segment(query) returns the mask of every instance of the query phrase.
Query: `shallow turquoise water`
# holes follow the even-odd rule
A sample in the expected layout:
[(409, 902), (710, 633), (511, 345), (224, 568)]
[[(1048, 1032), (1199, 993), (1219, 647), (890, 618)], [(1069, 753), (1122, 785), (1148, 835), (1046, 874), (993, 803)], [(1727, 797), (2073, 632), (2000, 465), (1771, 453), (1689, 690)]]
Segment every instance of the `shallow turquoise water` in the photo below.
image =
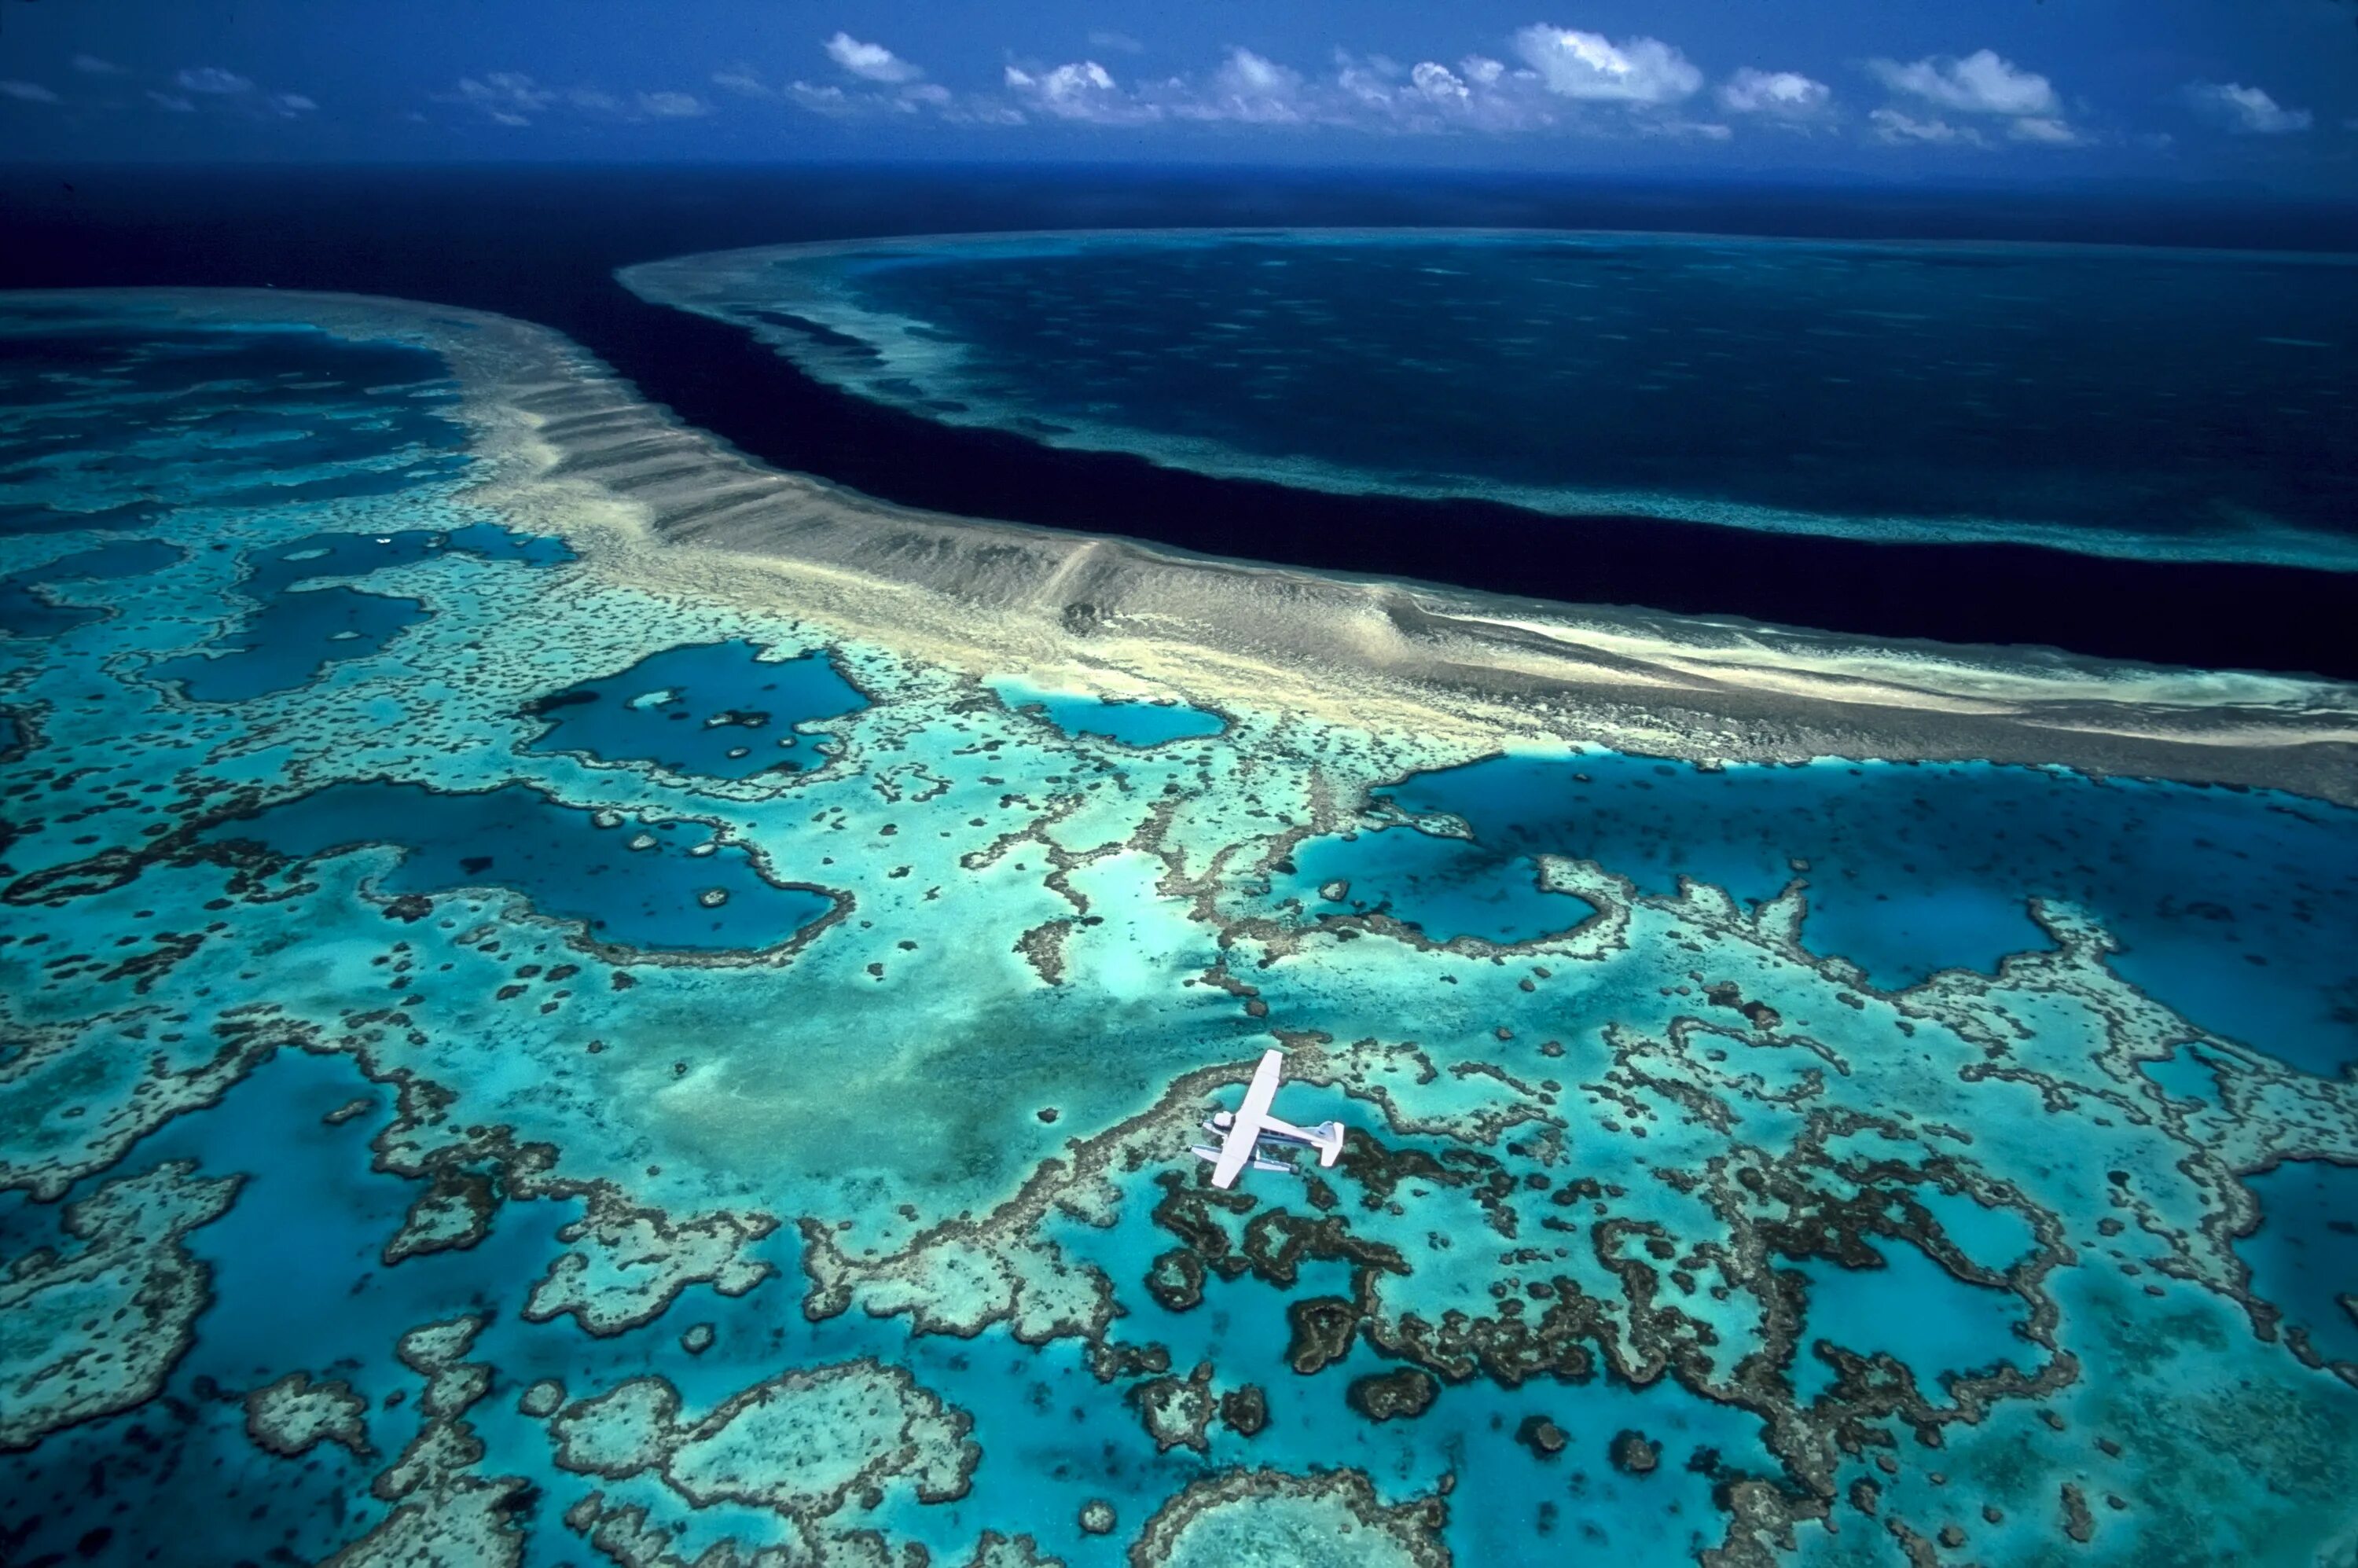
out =
[(1011, 680), (996, 682), (993, 688), (1012, 708), (1036, 712), (1067, 737), (1093, 736), (1133, 747), (1150, 747), (1174, 741), (1218, 735), (1227, 726), (1221, 716), (1179, 703), (1110, 699), (1087, 695), (1045, 690)]
[[(0, 579), (28, 619), (0, 642), (0, 1435), (7, 1555), (171, 1560), (203, 1516), (209, 1561), (311, 1560), (424, 1528), (427, 1560), (590, 1561), (590, 1499), (640, 1509), (673, 1552), (852, 1546), (857, 1529), (962, 1563), (991, 1530), (1075, 1564), (1121, 1562), (1152, 1518), (1259, 1468), (1331, 1509), (1336, 1470), (1363, 1477), (1349, 1559), (1406, 1539), (1465, 1563), (1687, 1562), (1741, 1535), (1733, 1498), (1792, 1511), (1759, 1545), (1770, 1559), (1881, 1560), (1885, 1519), (1965, 1530), (1984, 1562), (2068, 1555), (2060, 1488), (2085, 1491), (2106, 1560), (2307, 1562), (2351, 1524), (2358, 1344), (2339, 1299), (2357, 1290), (2358, 1076), (2350, 1073), (2353, 814), (2290, 797), (1968, 764), (1701, 769), (1569, 748), (1474, 761), (1252, 708), (1128, 700), (944, 669), (795, 618), (619, 587), (477, 501), (447, 378), (432, 355), (232, 321), (207, 330), (101, 304), (0, 337)], [(778, 1498), (696, 1498), (655, 1467), (567, 1468), (561, 1431), (628, 1429), (582, 1402), (652, 1374), (681, 1400), (657, 1447), (854, 1377), (864, 1393), (721, 1447)], [(1229, 1212), (1184, 1151), (1269, 1044), (1293, 1054), (1282, 1113), (1344, 1119), (1351, 1152), (1316, 1183), (1258, 1176)], [(294, 1373), (348, 1383), (357, 1438), (275, 1456), (244, 1404)], [(130, 1218), (83, 1225), (129, 1183), (241, 1176), (233, 1201), (190, 1224), (168, 1190)], [(1299, 1371), (1293, 1308), (1349, 1314), (1329, 1365)], [(1408, 1371), (1431, 1380), (1428, 1409), (1371, 1420), (1368, 1390)], [(872, 1463), (873, 1494), (798, 1495), (797, 1480)], [(471, 1341), (438, 1360), (404, 1335), (480, 1315)], [(1840, 1386), (1820, 1341), (1906, 1369)], [(404, 609), (351, 639), (328, 608), (355, 599)], [(1250, 1389), (1267, 1415), (1252, 1433), (1216, 1411)], [(66, 1400), (67, 1361), (109, 1370)], [(1156, 1430), (1156, 1399), (1202, 1418)]]

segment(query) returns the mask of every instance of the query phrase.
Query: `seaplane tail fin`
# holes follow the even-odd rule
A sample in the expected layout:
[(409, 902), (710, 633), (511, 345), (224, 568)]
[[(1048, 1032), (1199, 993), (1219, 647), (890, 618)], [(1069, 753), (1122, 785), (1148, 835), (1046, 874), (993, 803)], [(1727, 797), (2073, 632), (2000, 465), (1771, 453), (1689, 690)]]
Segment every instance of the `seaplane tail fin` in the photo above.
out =
[(1345, 1135), (1343, 1124), (1335, 1120), (1327, 1120), (1311, 1130), (1311, 1141), (1318, 1152), (1320, 1165), (1324, 1168), (1332, 1168), (1338, 1159), (1343, 1148)]

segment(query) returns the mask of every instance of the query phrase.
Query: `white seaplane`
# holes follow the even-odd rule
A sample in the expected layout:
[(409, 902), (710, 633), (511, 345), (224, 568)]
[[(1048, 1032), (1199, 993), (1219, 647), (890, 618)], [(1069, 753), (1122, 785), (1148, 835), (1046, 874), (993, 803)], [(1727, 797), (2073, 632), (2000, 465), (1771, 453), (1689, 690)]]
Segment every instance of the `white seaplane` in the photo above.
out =
[(1306, 1130), (1270, 1115), (1270, 1108), (1282, 1075), (1283, 1052), (1272, 1048), (1264, 1053), (1238, 1112), (1218, 1111), (1203, 1122), (1204, 1130), (1222, 1136), (1220, 1148), (1194, 1144), (1191, 1152), (1215, 1167), (1211, 1180), (1216, 1188), (1231, 1188), (1248, 1165), (1258, 1171), (1295, 1173), (1294, 1165), (1261, 1155), (1260, 1145), (1270, 1143), (1315, 1149), (1322, 1167), (1334, 1167), (1344, 1145), (1344, 1127), (1333, 1119)]

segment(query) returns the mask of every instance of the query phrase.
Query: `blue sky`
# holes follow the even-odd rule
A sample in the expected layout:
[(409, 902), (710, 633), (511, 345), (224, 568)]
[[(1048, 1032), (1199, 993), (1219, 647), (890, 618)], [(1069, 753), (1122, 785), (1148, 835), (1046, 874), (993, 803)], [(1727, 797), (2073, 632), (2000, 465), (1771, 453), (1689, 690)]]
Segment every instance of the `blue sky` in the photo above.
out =
[(2255, 181), (2358, 193), (2358, 5), (2349, 0), (1380, 0), (1001, 1), (991, 5), (882, 0), (0, 0), (0, 157), (121, 158), (784, 160), (852, 157), (1232, 159), (1827, 174), (2002, 180), (2091, 176)]

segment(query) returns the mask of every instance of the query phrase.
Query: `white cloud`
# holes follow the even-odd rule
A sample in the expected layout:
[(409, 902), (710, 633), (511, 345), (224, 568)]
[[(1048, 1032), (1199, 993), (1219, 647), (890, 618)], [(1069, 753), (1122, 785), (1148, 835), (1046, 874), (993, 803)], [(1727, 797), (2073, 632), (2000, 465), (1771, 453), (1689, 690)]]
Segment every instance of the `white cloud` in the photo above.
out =
[(160, 108), (170, 113), (193, 113), (195, 109), (193, 102), (187, 97), (161, 92), (151, 90), (146, 95)]
[(1800, 73), (1789, 71), (1765, 71), (1747, 67), (1737, 70), (1718, 88), (1716, 96), (1722, 107), (1730, 113), (1766, 115), (1792, 119), (1810, 117), (1823, 112), (1832, 102), (1831, 87)]
[(318, 110), (318, 103), (307, 95), (289, 92), (274, 93), (270, 101), (273, 108), (283, 117), (295, 117)]
[(125, 74), (125, 69), (102, 58), (84, 53), (74, 55), (70, 62), (74, 70), (84, 74), (107, 76)]
[(1702, 86), (1702, 73), (1674, 48), (1652, 38), (1633, 38), (1616, 44), (1596, 34), (1535, 24), (1515, 34), (1515, 49), (1550, 92), (1573, 99), (1646, 104), (1677, 103), (1693, 95)]
[(1470, 56), (1454, 68), (1428, 59), (1406, 68), (1382, 56), (1356, 57), (1337, 49), (1332, 82), (1305, 82), (1295, 105), (1305, 121), (1368, 132), (1431, 135), (1472, 131), (1499, 134), (1553, 123), (1556, 100), (1542, 88), (1535, 71), (1509, 72), (1498, 61)]
[(1092, 48), (1124, 53), (1134, 54), (1144, 52), (1145, 45), (1136, 38), (1122, 32), (1109, 29), (1092, 29), (1087, 35), (1087, 41)]
[(2014, 119), (2007, 133), (2014, 140), (2050, 146), (2082, 146), (2083, 139), (2076, 130), (2061, 118), (2043, 116), (2028, 116)]
[(2014, 116), (2050, 116), (2059, 109), (2059, 99), (2048, 77), (2019, 69), (1986, 48), (1963, 58), (1927, 58), (1905, 64), (1886, 59), (1870, 59), (1867, 69), (1890, 91), (1909, 95), (1952, 112)]
[(1883, 107), (1871, 113), (1869, 120), (1878, 139), (1896, 145), (1919, 144), (1948, 145), (1960, 144), (1982, 145), (1983, 139), (1976, 130), (1957, 127), (1942, 119), (1919, 120), (1898, 110)]
[(2313, 117), (2309, 110), (2288, 110), (2279, 105), (2266, 90), (2236, 84), (2197, 81), (2184, 89), (2183, 97), (2195, 111), (2239, 134), (2264, 135), (2285, 135), (2309, 129)]
[(177, 84), (185, 92), (207, 94), (227, 95), (249, 92), (254, 85), (251, 80), (221, 68), (207, 66), (181, 70), (176, 76)]
[(713, 72), (709, 80), (716, 85), (748, 97), (764, 98), (774, 97), (775, 93), (751, 66), (741, 62)]
[(533, 116), (559, 101), (557, 92), (542, 88), (530, 75), (517, 72), (491, 72), (481, 78), (461, 78), (456, 89), (457, 101), (481, 110), (493, 123), (510, 126), (531, 124)]
[(1651, 137), (1665, 137), (1677, 140), (1701, 140), (1714, 142), (1726, 142), (1733, 139), (1733, 127), (1724, 123), (1693, 121), (1682, 118), (1640, 121), (1638, 127), (1640, 135)]
[(923, 74), (921, 69), (897, 57), (892, 50), (881, 45), (855, 39), (840, 30), (827, 40), (824, 47), (829, 58), (844, 70), (864, 80), (886, 83), (897, 83), (914, 80)]
[(1235, 48), (1213, 77), (1211, 96), (1185, 106), (1186, 117), (1265, 124), (1296, 123), (1305, 117), (1297, 102), (1304, 82), (1301, 74), (1243, 48)]
[(59, 103), (59, 95), (46, 87), (30, 81), (8, 80), (0, 81), (0, 95), (21, 102), (48, 104)]
[(1437, 62), (1426, 61), (1417, 65), (1411, 70), (1411, 81), (1415, 90), (1426, 99), (1437, 103), (1461, 103), (1469, 99), (1471, 91), (1465, 80)]
[(635, 96), (638, 108), (643, 114), (658, 119), (674, 119), (699, 117), (709, 113), (709, 106), (692, 94), (670, 91), (641, 92)]
[(831, 84), (820, 86), (798, 80), (789, 83), (784, 94), (806, 110), (833, 117), (847, 115), (858, 112), (858, 107), (841, 87)]
[(1110, 73), (1096, 60), (1081, 60), (1035, 73), (1011, 65), (1005, 69), (1004, 84), (1025, 106), (1061, 120), (1101, 124), (1136, 124), (1161, 118), (1160, 105), (1138, 100), (1122, 90)]

